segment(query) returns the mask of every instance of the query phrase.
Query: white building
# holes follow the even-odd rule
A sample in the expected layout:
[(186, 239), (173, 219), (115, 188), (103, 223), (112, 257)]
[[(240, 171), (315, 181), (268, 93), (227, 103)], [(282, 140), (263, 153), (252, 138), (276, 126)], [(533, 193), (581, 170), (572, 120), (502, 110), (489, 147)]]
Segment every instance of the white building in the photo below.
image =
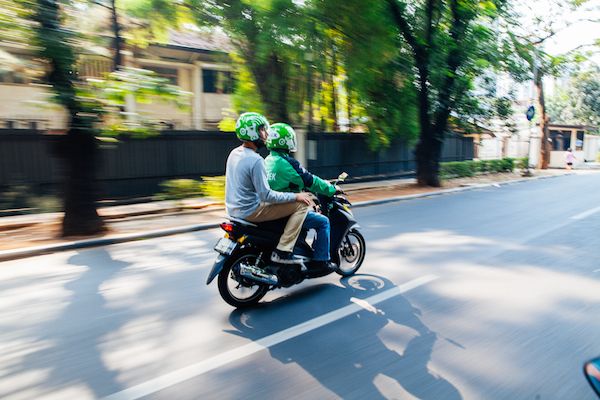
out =
[[(163, 123), (167, 127), (179, 129), (215, 129), (217, 124), (222, 118), (223, 110), (231, 108), (231, 94), (233, 90), (233, 77), (228, 53), (233, 49), (227, 36), (217, 31), (211, 32), (171, 32), (167, 45), (151, 45), (145, 49), (135, 49), (124, 54), (125, 65), (154, 71), (159, 75), (167, 78), (182, 89), (192, 93), (192, 103), (189, 110), (180, 110), (176, 106), (162, 103), (144, 104), (127, 104), (127, 111), (141, 113), (148, 119)], [(63, 129), (66, 123), (66, 114), (61, 108), (48, 102), (50, 92), (47, 86), (34, 79), (24, 70), (0, 71), (0, 128), (23, 129)], [(81, 57), (79, 71), (81, 78), (100, 78), (110, 71), (112, 60), (107, 56), (88, 54)], [(9, 54), (17, 60), (26, 60), (35, 56), (29, 47), (2, 43), (0, 47), (4, 54)]]

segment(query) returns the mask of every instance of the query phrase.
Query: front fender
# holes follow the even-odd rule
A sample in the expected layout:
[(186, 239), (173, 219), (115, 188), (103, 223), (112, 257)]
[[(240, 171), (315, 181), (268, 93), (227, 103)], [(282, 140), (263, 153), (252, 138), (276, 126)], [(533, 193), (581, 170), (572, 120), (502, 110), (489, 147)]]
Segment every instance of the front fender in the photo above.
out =
[(213, 280), (221, 271), (226, 261), (229, 256), (224, 256), (226, 255), (219, 254), (208, 276), (206, 284), (209, 285)]

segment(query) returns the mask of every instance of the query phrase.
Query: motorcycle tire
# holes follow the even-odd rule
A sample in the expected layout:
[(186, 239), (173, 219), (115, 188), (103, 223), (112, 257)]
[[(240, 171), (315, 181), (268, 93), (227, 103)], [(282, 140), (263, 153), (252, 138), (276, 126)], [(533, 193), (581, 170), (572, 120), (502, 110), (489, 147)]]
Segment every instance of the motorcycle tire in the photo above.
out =
[[(351, 229), (343, 240), (339, 250), (339, 254), (340, 264), (336, 270), (339, 275), (346, 277), (355, 274), (361, 266), (364, 260), (366, 252), (366, 243), (364, 238), (360, 232), (355, 229)], [(344, 263), (350, 264), (346, 266)]]
[[(269, 289), (269, 285), (255, 282), (251, 282), (243, 278), (236, 278), (234, 271), (236, 266), (244, 262), (252, 263), (250, 265), (255, 265), (258, 256), (255, 251), (250, 250), (248, 251), (243, 251), (237, 254), (233, 254), (230, 259), (224, 266), (218, 276), (218, 289), (223, 300), (232, 306), (238, 308), (244, 308), (256, 305), (265, 295)], [(240, 288), (247, 289), (253, 289), (248, 296), (241, 297), (236, 294), (235, 290), (239, 290)], [(264, 261), (260, 260), (259, 265)]]

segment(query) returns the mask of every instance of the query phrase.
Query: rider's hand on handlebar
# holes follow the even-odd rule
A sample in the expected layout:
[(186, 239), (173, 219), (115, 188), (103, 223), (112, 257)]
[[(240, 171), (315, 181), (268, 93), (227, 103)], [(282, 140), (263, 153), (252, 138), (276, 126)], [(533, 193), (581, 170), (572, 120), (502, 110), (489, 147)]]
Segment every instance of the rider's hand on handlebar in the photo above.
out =
[(312, 202), (311, 194), (306, 192), (296, 193), (296, 202), (303, 203), (304, 203), (310, 206)]
[(336, 188), (334, 195), (346, 194), (345, 193), (338, 185), (335, 185), (335, 190)]

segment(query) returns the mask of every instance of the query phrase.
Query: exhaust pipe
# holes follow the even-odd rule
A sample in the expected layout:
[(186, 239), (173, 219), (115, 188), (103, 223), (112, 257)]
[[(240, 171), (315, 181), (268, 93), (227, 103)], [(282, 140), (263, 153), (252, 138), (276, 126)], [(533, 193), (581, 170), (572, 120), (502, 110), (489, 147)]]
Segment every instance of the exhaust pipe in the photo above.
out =
[(278, 285), (278, 279), (276, 275), (270, 274), (258, 268), (251, 266), (245, 265), (241, 265), (239, 271), (240, 275), (246, 278), (270, 285)]

